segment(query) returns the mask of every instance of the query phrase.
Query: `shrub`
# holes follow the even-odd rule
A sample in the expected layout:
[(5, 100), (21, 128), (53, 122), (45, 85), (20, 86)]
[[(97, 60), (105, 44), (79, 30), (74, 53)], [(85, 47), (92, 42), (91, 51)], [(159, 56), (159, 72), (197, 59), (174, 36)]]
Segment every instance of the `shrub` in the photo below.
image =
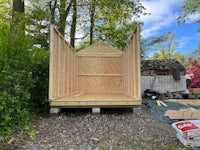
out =
[(13, 36), (11, 33), (11, 27), (6, 23), (0, 25), (0, 121), (0, 141), (6, 140), (13, 132), (17, 131), (21, 131), (21, 133), (27, 133), (31, 136), (35, 135), (34, 134), (31, 125), (30, 121), (33, 114), (42, 108), (48, 93), (48, 61), (49, 55), (47, 51), (43, 49), (32, 48), (32, 39), (27, 35), (22, 32), (18, 31), (16, 35)]
[(48, 94), (49, 73), (49, 52), (46, 50), (42, 48), (33, 48), (30, 54), (31, 54), (31, 70), (32, 78), (34, 82), (34, 86), (30, 89), (31, 95), (31, 102), (33, 105), (35, 111), (40, 112), (46, 110), (46, 105)]

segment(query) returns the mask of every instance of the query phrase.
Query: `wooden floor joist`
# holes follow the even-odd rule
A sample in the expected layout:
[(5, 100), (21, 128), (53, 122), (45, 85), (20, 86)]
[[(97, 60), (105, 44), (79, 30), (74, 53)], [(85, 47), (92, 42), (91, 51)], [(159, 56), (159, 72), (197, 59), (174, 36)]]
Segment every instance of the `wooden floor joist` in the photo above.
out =
[(78, 97), (77, 94), (63, 97), (59, 98), (55, 100), (50, 100), (50, 106), (53, 107), (64, 107), (68, 108), (77, 107), (115, 107), (127, 107), (140, 106), (142, 102), (141, 101), (129, 96), (122, 94), (107, 94), (109, 93), (101, 94), (96, 94), (92, 93), (94, 94), (80, 94)]
[(200, 106), (200, 99), (168, 99), (170, 100), (166, 100), (166, 101), (179, 103), (185, 105), (196, 106)]

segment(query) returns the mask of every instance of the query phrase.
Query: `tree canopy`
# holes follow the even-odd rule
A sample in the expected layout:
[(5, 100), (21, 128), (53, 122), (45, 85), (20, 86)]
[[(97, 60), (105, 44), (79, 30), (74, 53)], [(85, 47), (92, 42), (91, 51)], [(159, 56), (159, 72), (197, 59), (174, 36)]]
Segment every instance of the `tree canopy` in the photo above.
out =
[[(178, 18), (178, 22), (180, 23), (184, 23), (185, 22), (190, 21), (191, 17), (191, 15), (194, 15), (199, 16), (200, 14), (200, 1), (198, 0), (184, 0), (183, 5), (181, 7), (181, 13)], [(200, 20), (197, 20), (197, 23), (200, 23)], [(200, 28), (197, 30), (200, 31)]]
[[(145, 8), (141, 5), (140, 1), (124, 0), (88, 0), (84, 1), (78, 0), (60, 0), (62, 1), (54, 0), (49, 1), (40, 1), (40, 4), (35, 3), (31, 3), (32, 7), (28, 6), (30, 11), (28, 12), (29, 16), (27, 19), (30, 19), (31, 24), (29, 30), (34, 30), (33, 34), (37, 33), (37, 31), (41, 31), (41, 27), (43, 32), (46, 25), (47, 26), (46, 31), (48, 28), (50, 23), (53, 23), (60, 31), (70, 42), (72, 46), (78, 45), (77, 43), (83, 43), (88, 41), (91, 45), (96, 39), (101, 39), (106, 41), (112, 45), (118, 48), (123, 49), (128, 38), (133, 31), (135, 27), (135, 19), (141, 16), (141, 14), (145, 14)], [(39, 21), (42, 24), (38, 25)]]

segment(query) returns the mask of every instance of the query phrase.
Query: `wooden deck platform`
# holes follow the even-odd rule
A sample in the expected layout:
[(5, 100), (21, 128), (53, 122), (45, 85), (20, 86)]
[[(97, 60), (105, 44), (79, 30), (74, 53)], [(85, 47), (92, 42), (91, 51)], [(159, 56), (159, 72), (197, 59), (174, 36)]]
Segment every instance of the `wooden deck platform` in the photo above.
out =
[(71, 95), (63, 97), (53, 100), (49, 100), (50, 104), (51, 107), (70, 108), (88, 108), (99, 107), (101, 108), (110, 107), (114, 108), (119, 107), (140, 107), (142, 102), (141, 100), (137, 100), (136, 98), (128, 96), (124, 94), (107, 94), (109, 93), (102, 94), (98, 94), (79, 93), (77, 94)]

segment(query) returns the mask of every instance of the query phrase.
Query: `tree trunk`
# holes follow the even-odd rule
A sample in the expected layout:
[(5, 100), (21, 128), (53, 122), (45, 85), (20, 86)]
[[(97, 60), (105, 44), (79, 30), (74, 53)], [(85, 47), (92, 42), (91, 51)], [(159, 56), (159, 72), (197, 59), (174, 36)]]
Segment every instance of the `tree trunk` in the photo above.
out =
[(60, 0), (60, 16), (59, 29), (58, 29), (63, 36), (64, 36), (65, 32), (66, 24), (66, 19), (68, 15), (72, 4), (72, 0), (70, 1), (68, 7), (66, 8), (65, 9), (66, 5), (66, 0)]
[(13, 0), (13, 12), (16, 12), (14, 11), (19, 12), (20, 12), (24, 13), (24, 9), (25, 11), (24, 6), (24, 0)]
[(52, 1), (49, 2), (49, 8), (51, 16), (51, 19), (50, 21), (53, 25), (55, 22), (55, 11), (57, 3), (57, 0), (55, 0), (53, 4), (52, 5)]
[(25, 23), (24, 19), (25, 11), (24, 4), (24, 0), (13, 0), (13, 5), (12, 20), (12, 24), (11, 31), (12, 35), (11, 42), (13, 45), (16, 35), (20, 33), (20, 34), (25, 35)]
[(94, 28), (95, 14), (95, 3), (94, 5), (95, 1), (93, 1), (90, 8), (90, 25), (91, 23), (90, 30), (90, 46), (93, 42), (93, 34)]
[[(13, 26), (16, 30), (17, 29), (19, 28), (20, 23), (24, 18), (25, 9), (24, 8), (24, 0), (13, 0), (13, 16), (12, 14)], [(23, 24), (22, 29), (24, 29), (25, 25), (24, 26)]]
[(76, 29), (77, 15), (77, 0), (73, 0), (73, 13), (72, 20), (71, 29), (70, 40), (70, 44), (74, 49), (75, 45), (75, 39)]

